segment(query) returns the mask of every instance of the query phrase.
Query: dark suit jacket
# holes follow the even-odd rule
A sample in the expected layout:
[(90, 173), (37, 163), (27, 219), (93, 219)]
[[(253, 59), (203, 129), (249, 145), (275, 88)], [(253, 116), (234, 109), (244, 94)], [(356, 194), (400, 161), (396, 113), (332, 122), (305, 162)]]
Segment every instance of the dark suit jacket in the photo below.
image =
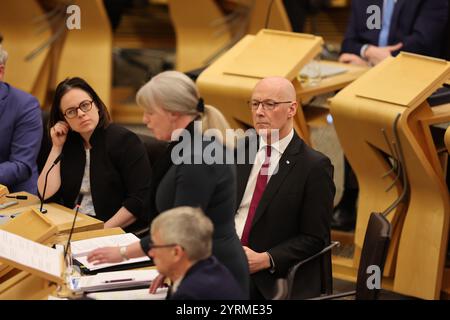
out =
[(36, 98), (27, 93), (15, 88), (8, 84), (0, 81), (0, 184), (6, 185), (10, 192), (15, 192), (26, 191), (33, 194), (37, 194), (37, 184), (38, 172), (36, 162), (40, 146), (42, 134), (42, 124), (39, 103)]
[(166, 298), (170, 300), (243, 300), (244, 296), (241, 288), (236, 281), (227, 268), (220, 263), (213, 255), (207, 259), (199, 261), (191, 267), (185, 275), (175, 293)]
[[(390, 28), (388, 44), (393, 45), (402, 41), (403, 47), (399, 50), (435, 57), (441, 57), (444, 53), (444, 40), (446, 24), (448, 17), (448, 0), (397, 0), (394, 11)], [(367, 20), (370, 15), (365, 12), (370, 5), (376, 5), (383, 8), (383, 0), (357, 0), (352, 2), (351, 15), (347, 31), (342, 46), (342, 53), (352, 53), (359, 56), (361, 48), (364, 44), (378, 45), (378, 41), (380, 30), (375, 29), (371, 30), (367, 27)], [(395, 56), (399, 52), (394, 52)]]
[[(226, 150), (222, 144), (214, 139), (210, 141), (203, 141), (203, 135), (194, 129), (194, 121), (186, 127), (185, 135), (180, 136), (179, 141), (172, 141), (165, 153), (156, 163), (151, 187), (152, 191), (151, 199), (152, 203), (151, 220), (164, 211), (175, 207), (184, 206), (200, 207), (211, 220), (214, 226), (213, 239), (213, 255), (230, 270), (247, 294), (249, 286), (248, 276), (249, 272), (247, 259), (235, 230), (234, 217), (236, 187), (235, 166), (230, 164), (225, 164)], [(216, 160), (222, 160), (218, 163), (206, 163), (205, 155), (209, 154), (208, 150), (222, 150), (222, 155)], [(142, 251), (148, 252), (149, 248), (150, 237), (146, 237), (141, 240)]]
[[(130, 231), (149, 224), (149, 205), (150, 191), (151, 169), (146, 151), (143, 144), (134, 133), (122, 127), (112, 124), (105, 129), (96, 128), (90, 139), (92, 147), (90, 151), (90, 176), (92, 197), (97, 219), (107, 221), (123, 206), (129, 210), (138, 220), (126, 230)], [(47, 200), (47, 202), (58, 202), (66, 207), (73, 208), (81, 186), (86, 160), (85, 151), (81, 137), (78, 133), (70, 131), (62, 152), (64, 156), (61, 161), (61, 186), (57, 193)]]
[[(333, 167), (328, 157), (308, 147), (294, 132), (294, 136), (280, 159), (278, 172), (270, 178), (256, 211), (249, 237), (249, 247), (256, 252), (269, 252), (275, 262), (275, 270), (273, 274), (267, 270), (263, 270), (252, 275), (251, 280), (267, 300), (273, 298), (276, 278), (286, 277), (288, 271), (294, 264), (319, 251), (330, 241), (330, 225), (335, 189), (333, 178)], [(314, 262), (306, 271), (303, 278), (297, 281), (305, 281), (303, 286), (305, 290), (300, 297), (314, 296), (320, 294), (320, 271), (319, 264)], [(238, 186), (237, 203), (241, 202), (252, 167), (252, 164), (237, 164), (237, 170)], [(248, 142), (245, 147), (248, 151)]]

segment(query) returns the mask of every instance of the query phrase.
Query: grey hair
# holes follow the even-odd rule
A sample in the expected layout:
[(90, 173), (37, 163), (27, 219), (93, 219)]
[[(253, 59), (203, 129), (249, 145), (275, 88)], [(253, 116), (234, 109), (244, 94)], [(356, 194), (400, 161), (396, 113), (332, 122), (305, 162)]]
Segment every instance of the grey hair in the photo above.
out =
[(155, 76), (138, 91), (136, 98), (138, 105), (151, 112), (154, 107), (157, 106), (167, 111), (176, 112), (183, 114), (195, 115), (199, 113), (197, 109), (197, 104), (199, 100), (199, 95), (195, 83), (187, 76), (181, 72), (173, 71), (165, 71)]
[(200, 96), (195, 83), (187, 76), (184, 73), (176, 71), (164, 71), (155, 76), (138, 90), (136, 97), (136, 101), (138, 105), (148, 112), (153, 112), (154, 107), (158, 107), (170, 112), (176, 112), (181, 114), (194, 116), (199, 115), (201, 116), (203, 132), (209, 129), (218, 129), (221, 133), (223, 138), (227, 129), (231, 127), (221, 112), (211, 105), (205, 105), (203, 113), (200, 113), (197, 108)]
[(4, 49), (3, 48), (1, 44), (0, 45), (0, 65), (6, 65), (6, 63), (8, 59), (8, 54), (6, 50)]
[(203, 212), (200, 208), (196, 208), (185, 206), (168, 210), (162, 213), (155, 218), (151, 225), (151, 234), (158, 232), (160, 238), (163, 244), (178, 244), (183, 248), (191, 262), (194, 262), (208, 258), (212, 252), (212, 243), (213, 225), (211, 221)]

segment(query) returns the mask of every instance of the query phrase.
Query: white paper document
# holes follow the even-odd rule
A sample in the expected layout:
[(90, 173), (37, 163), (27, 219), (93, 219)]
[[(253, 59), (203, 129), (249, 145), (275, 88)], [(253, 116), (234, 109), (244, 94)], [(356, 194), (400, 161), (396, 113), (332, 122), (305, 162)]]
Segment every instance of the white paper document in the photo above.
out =
[(75, 259), (85, 266), (88, 270), (97, 270), (113, 266), (129, 264), (138, 262), (151, 261), (147, 256), (137, 258), (133, 258), (128, 260), (117, 263), (106, 263), (98, 265), (95, 265), (87, 261), (87, 254), (93, 250), (98, 248), (116, 246), (126, 246), (132, 243), (139, 241), (138, 237), (131, 233), (124, 234), (108, 236), (93, 238), (85, 240), (73, 241), (71, 243), (71, 249), (73, 258)]
[(167, 295), (167, 288), (159, 288), (155, 294), (150, 294), (148, 288), (147, 289), (129, 290), (122, 291), (102, 292), (91, 293), (87, 294), (87, 297), (98, 300), (164, 300)]
[(155, 268), (150, 270), (131, 270), (99, 273), (96, 275), (88, 276), (84, 276), (72, 279), (73, 290), (78, 291), (89, 292), (96, 291), (102, 291), (123, 288), (130, 288), (140, 286), (149, 286), (151, 283), (159, 273)]
[(60, 278), (62, 273), (62, 258), (60, 253), (56, 250), (12, 233), (0, 229), (0, 257), (41, 272)]
[[(333, 65), (325, 64), (318, 62), (318, 66), (320, 69), (320, 77), (323, 78), (331, 77), (340, 74), (347, 72), (348, 70), (347, 68)], [(300, 72), (300, 77), (306, 78), (309, 77), (314, 77), (314, 76), (311, 69), (307, 64)]]

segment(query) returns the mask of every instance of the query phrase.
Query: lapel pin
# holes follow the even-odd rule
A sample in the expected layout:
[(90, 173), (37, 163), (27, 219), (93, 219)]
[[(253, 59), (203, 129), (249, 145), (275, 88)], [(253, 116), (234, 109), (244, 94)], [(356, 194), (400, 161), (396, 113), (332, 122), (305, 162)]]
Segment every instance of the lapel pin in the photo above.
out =
[(288, 160), (285, 162), (288, 164), (290, 164), (290, 161)]

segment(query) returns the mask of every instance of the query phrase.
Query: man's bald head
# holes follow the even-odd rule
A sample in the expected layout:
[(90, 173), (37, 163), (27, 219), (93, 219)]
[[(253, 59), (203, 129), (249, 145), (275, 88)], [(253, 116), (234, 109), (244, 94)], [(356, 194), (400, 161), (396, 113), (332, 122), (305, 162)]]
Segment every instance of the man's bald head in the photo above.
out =
[(290, 81), (285, 78), (277, 76), (271, 76), (273, 77), (268, 77), (261, 80), (255, 85), (254, 91), (258, 89), (258, 87), (264, 87), (262, 88), (269, 87), (274, 91), (278, 91), (280, 97), (287, 100), (292, 101), (296, 101), (296, 93), (295, 89), (293, 85)]
[[(251, 99), (256, 107), (252, 108), (252, 115), (255, 129), (260, 133), (261, 130), (279, 130), (279, 138), (281, 139), (288, 135), (293, 127), (293, 117), (295, 116), (297, 108), (296, 95), (295, 89), (291, 82), (285, 78), (281, 77), (268, 77), (259, 81), (256, 85), (253, 90)], [(274, 104), (274, 108), (264, 108), (260, 102), (267, 102), (266, 105)]]

